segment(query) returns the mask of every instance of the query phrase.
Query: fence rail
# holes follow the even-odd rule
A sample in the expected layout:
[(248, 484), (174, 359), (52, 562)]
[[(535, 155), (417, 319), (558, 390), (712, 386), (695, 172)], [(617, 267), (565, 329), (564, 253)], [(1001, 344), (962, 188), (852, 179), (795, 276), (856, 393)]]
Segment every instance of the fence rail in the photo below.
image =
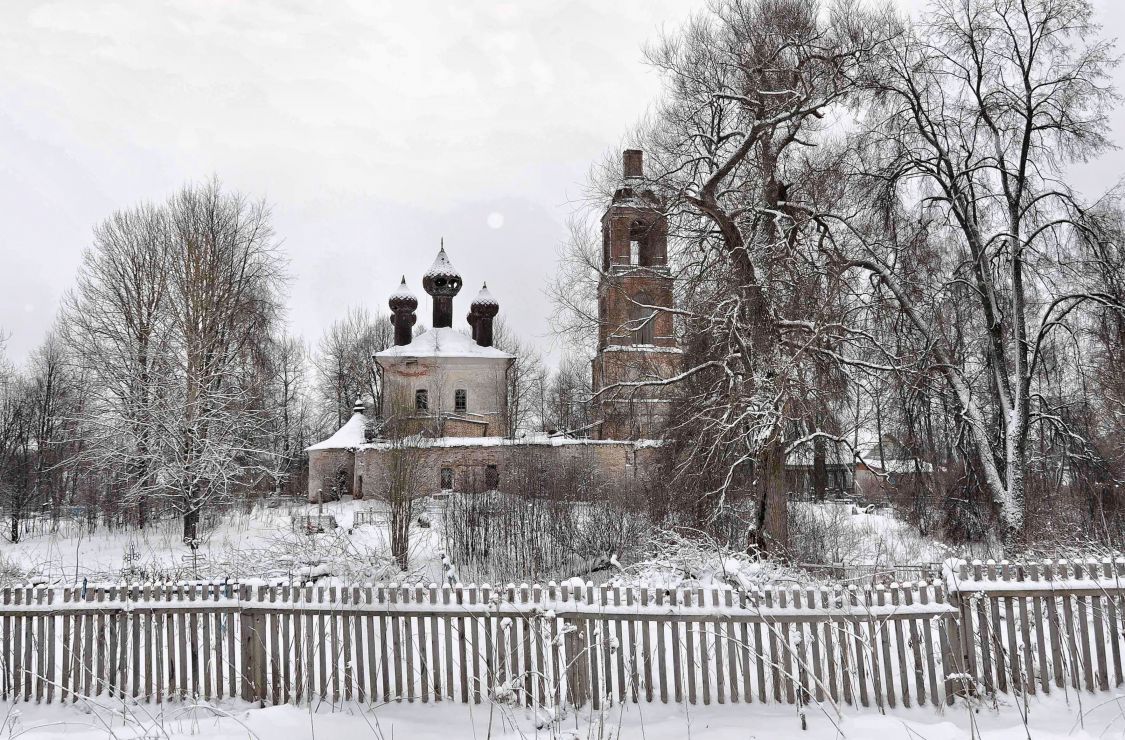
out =
[(102, 694), (148, 701), (235, 698), (273, 704), (313, 701), (500, 701), (539, 706), (601, 704), (608, 701), (716, 703), (737, 702), (832, 702), (880, 707), (937, 705), (969, 692), (1049, 691), (1067, 686), (1101, 692), (1122, 684), (1122, 631), (1125, 627), (1125, 562), (976, 564), (948, 574), (944, 581), (858, 588), (793, 587), (745, 593), (722, 589), (674, 589), (560, 585), (489, 587), (164, 584), (74, 588), (30, 587), (0, 590), (0, 698), (52, 702)]

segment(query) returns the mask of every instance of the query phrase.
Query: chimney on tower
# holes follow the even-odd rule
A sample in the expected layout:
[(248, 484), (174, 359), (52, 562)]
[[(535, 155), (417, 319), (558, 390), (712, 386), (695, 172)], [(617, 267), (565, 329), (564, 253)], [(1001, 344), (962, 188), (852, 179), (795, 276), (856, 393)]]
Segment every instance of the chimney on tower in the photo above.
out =
[(636, 149), (629, 149), (624, 151), (623, 156), (623, 172), (625, 178), (643, 178), (643, 151)]

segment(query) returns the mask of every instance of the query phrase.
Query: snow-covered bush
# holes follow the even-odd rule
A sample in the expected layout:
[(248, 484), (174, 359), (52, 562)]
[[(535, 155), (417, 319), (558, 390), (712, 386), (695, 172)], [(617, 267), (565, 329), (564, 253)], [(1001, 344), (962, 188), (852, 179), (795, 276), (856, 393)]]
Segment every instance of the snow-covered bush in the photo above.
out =
[(637, 560), (612, 578), (610, 582), (615, 585), (669, 588), (725, 585), (739, 590), (752, 590), (772, 584), (797, 581), (797, 576), (794, 572), (772, 561), (758, 559), (744, 552), (729, 548), (703, 533), (663, 530), (653, 534), (643, 547)]
[(941, 561), (945, 550), (933, 539), (920, 536), (914, 527), (894, 517), (892, 512), (878, 512), (862, 509), (850, 503), (836, 502), (815, 503), (793, 502), (789, 505), (790, 527), (790, 560), (800, 563), (823, 564), (866, 564), (883, 565), (928, 563)]

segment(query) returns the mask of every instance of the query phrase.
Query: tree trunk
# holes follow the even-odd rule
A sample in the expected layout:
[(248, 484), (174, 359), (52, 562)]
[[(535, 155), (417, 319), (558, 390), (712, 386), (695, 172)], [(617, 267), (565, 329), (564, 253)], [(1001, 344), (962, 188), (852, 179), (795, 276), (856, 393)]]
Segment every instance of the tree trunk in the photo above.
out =
[(200, 507), (193, 507), (184, 513), (183, 522), (183, 541), (188, 542), (197, 539), (198, 533), (198, 526), (200, 515)]
[(763, 450), (759, 458), (755, 477), (758, 490), (758, 508), (756, 538), (756, 546), (761, 553), (768, 555), (785, 555), (789, 545), (788, 508), (788, 498), (784, 470), (785, 450), (780, 438), (770, 442)]
[(825, 438), (821, 436), (816, 436), (813, 442), (812, 486), (815, 500), (822, 501), (826, 498), (828, 482), (826, 459), (826, 452), (827, 444)]
[(393, 503), (391, 509), (391, 520), (392, 537), (391, 545), (392, 555), (400, 568), (404, 571), (408, 570), (409, 558), (409, 545), (410, 505), (404, 506), (400, 503)]

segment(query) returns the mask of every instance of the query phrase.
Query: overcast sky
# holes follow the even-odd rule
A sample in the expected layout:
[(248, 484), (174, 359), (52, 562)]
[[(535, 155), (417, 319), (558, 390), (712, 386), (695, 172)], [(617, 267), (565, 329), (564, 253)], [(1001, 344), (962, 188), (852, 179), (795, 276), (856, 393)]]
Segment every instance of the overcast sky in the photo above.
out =
[[(324, 327), (354, 304), (381, 311), (403, 273), (416, 291), (441, 239), (467, 282), (454, 314), (459, 324), (481, 281), (487, 280), (504, 316), (520, 334), (548, 346), (550, 307), (543, 292), (589, 165), (620, 142), (658, 93), (657, 75), (642, 63), (641, 46), (663, 27), (673, 28), (702, 2), (695, 0), (586, 0), (559, 2), (226, 2), (28, 2), (5, 0), (0, 5), (0, 328), (9, 335), (8, 356), (21, 362), (48, 330), (95, 225), (116, 209), (163, 198), (183, 183), (216, 175), (230, 188), (267, 199), (291, 265), (288, 320), (292, 331), (315, 345)], [(1121, 177), (1125, 156), (1117, 151), (1080, 170), (1085, 189), (1100, 192)], [(1117, 0), (1098, 2), (1110, 34), (1125, 16)], [(1125, 140), (1125, 117), (1117, 115), (1114, 129)]]

